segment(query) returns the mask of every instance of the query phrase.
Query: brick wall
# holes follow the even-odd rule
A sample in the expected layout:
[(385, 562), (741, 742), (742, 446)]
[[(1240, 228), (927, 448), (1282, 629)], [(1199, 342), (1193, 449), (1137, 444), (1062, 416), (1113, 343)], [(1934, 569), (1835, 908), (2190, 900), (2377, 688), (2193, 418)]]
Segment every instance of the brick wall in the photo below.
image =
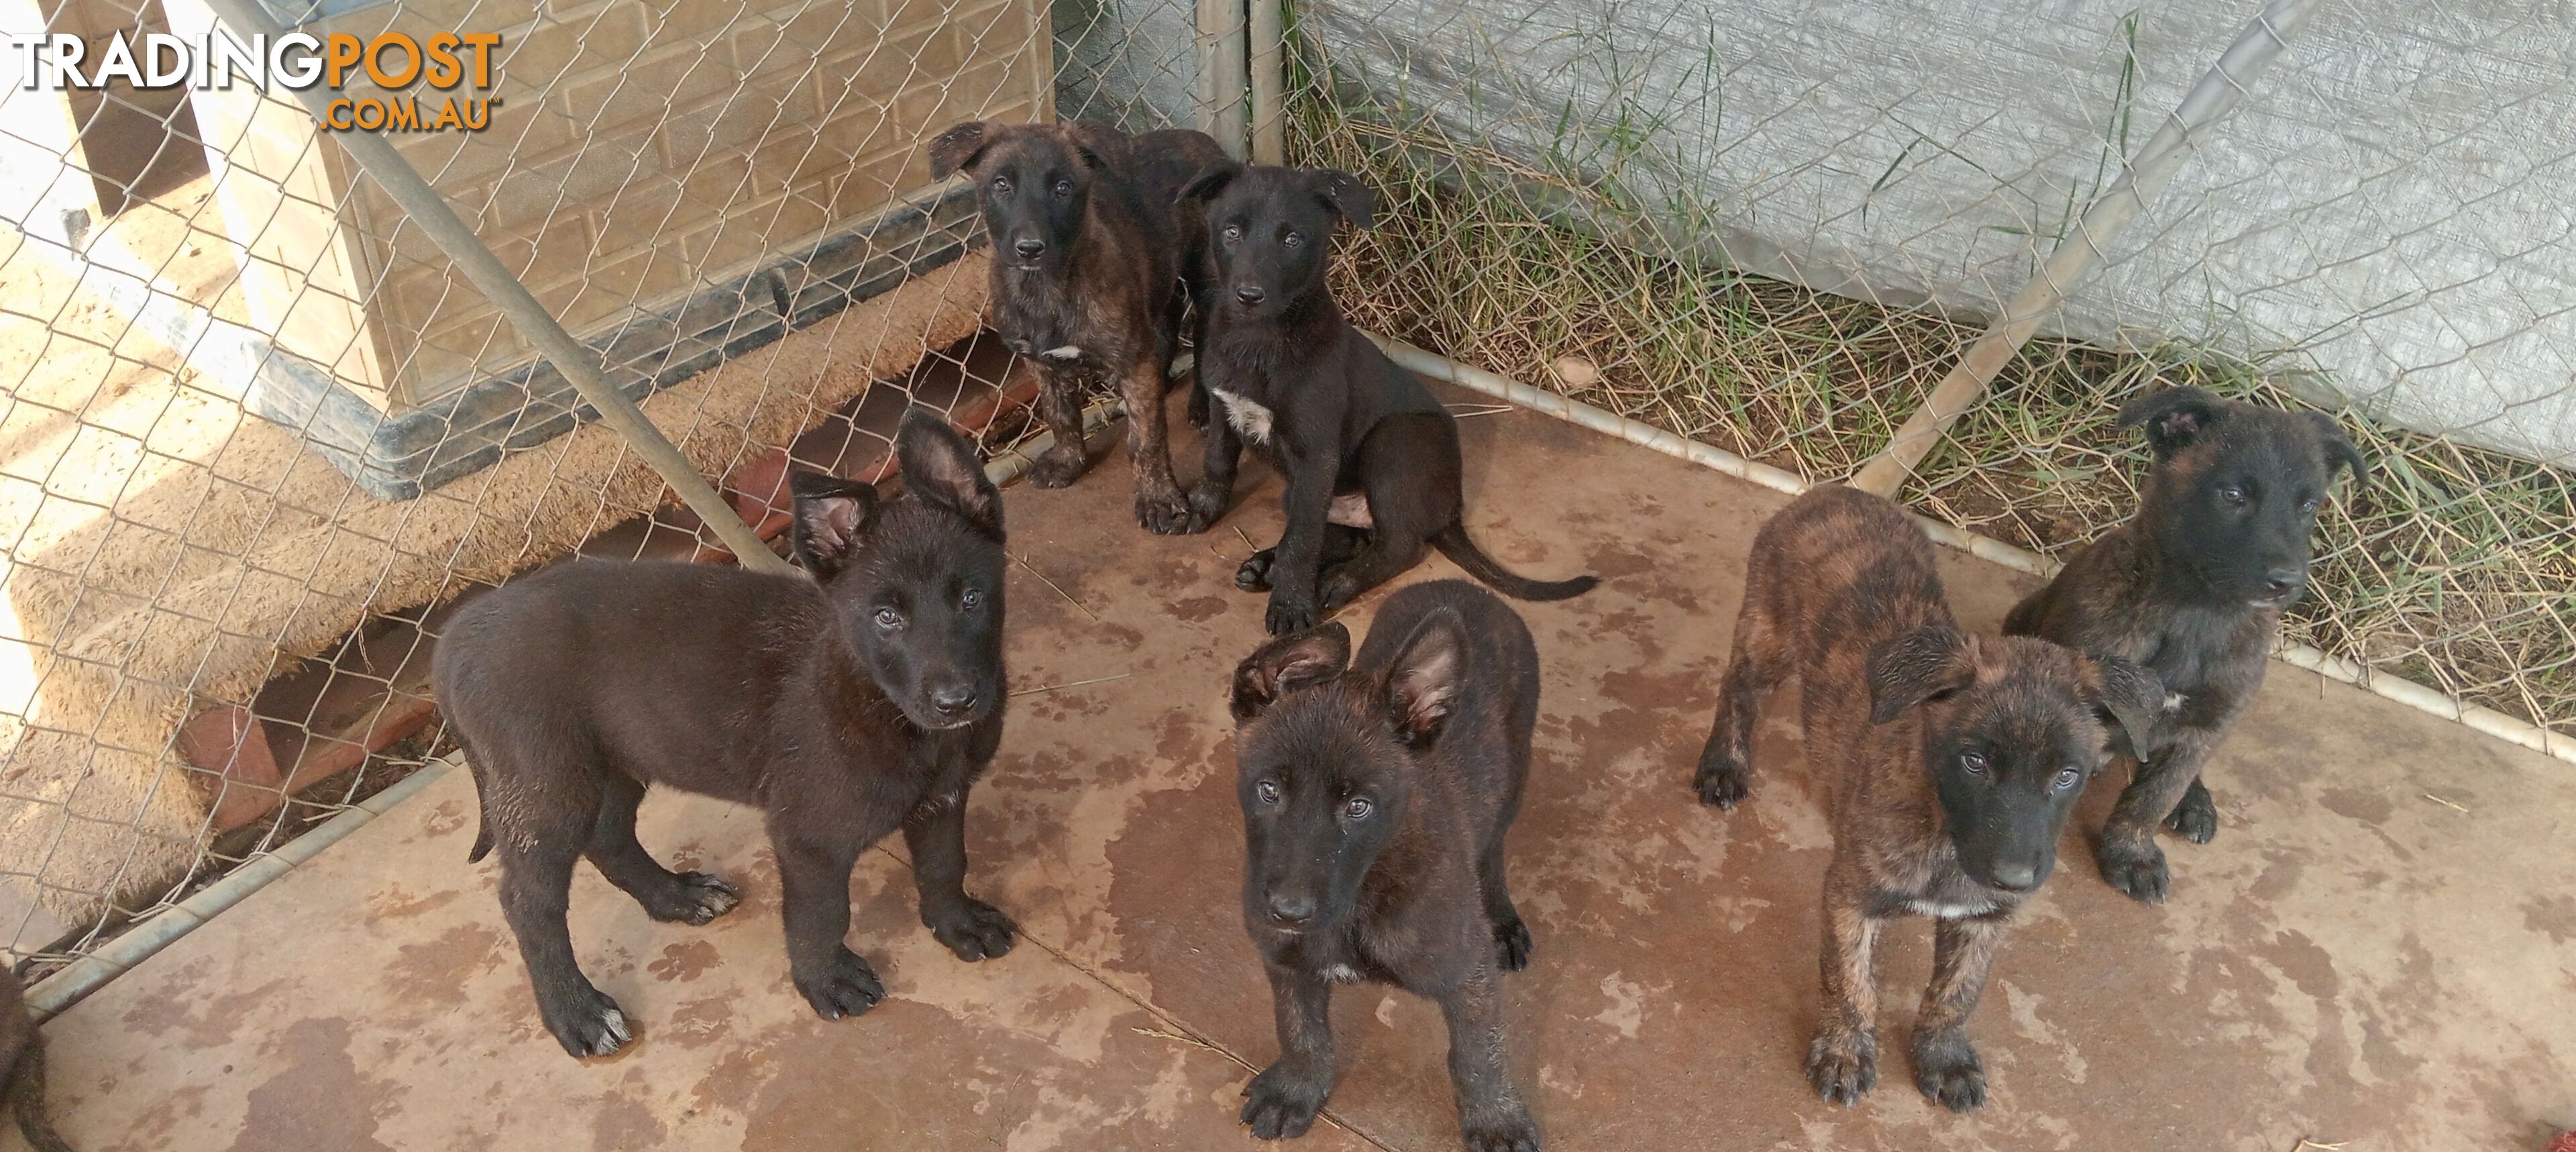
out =
[[(930, 190), (922, 141), (949, 123), (970, 118), (1022, 120), (1051, 115), (1051, 45), (1036, 0), (582, 0), (402, 0), (318, 21), (307, 32), (502, 32), (490, 96), (502, 101), (485, 132), (396, 134), (397, 145), (576, 336), (605, 332), (634, 308), (668, 302)], [(311, 117), (244, 92), (198, 95), (210, 141), (232, 140), (232, 178), (217, 181), (228, 228), (246, 257), (245, 296), (281, 345), (331, 367), (353, 391), (392, 411), (419, 404), (529, 360), (534, 354), (402, 215), (332, 147), (314, 147)], [(379, 95), (361, 82), (345, 88), (351, 98)]]

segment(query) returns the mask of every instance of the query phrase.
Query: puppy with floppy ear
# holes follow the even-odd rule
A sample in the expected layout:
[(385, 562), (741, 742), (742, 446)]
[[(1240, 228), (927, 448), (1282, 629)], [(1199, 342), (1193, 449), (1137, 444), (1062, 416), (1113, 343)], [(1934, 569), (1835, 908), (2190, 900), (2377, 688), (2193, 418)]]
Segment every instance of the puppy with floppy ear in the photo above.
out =
[(921, 918), (940, 943), (965, 961), (1003, 956), (1015, 941), (1010, 919), (964, 891), (966, 793), (998, 747), (1007, 692), (1002, 659), (1004, 561), (1001, 499), (969, 444), (937, 417), (915, 411), (896, 434), (903, 495), (880, 501), (871, 485), (803, 472), (793, 476), (792, 551), (813, 579), (707, 565), (579, 561), (517, 579), (457, 611), (433, 656), (435, 694), (467, 749), (485, 819), (472, 858), (498, 851), (502, 908), (521, 947), (542, 1021), (569, 1054), (607, 1056), (632, 1038), (625, 1012), (580, 972), (565, 923), (572, 871), (585, 858), (657, 920), (702, 924), (737, 906), (736, 890), (713, 875), (666, 870), (635, 838), (635, 812), (649, 786), (676, 788), (762, 808), (778, 862), (791, 982), (819, 1015), (832, 1020), (869, 1011), (885, 993), (872, 967), (847, 947), (849, 874), (861, 850), (901, 826), (913, 861)]
[(1935, 919), (1935, 974), (1910, 1045), (1917, 1088), (1934, 1102), (1957, 1111), (1980, 1107), (1987, 1097), (1985, 1071), (1965, 1029), (2012, 915), (2051, 874), (2059, 835), (2086, 783), (2107, 761), (2119, 730), (2132, 742), (2150, 731), (2161, 690), (2153, 677), (2125, 660), (2093, 659), (2045, 640), (1968, 635), (1947, 610), (1929, 542), (1895, 504), (1849, 488), (1828, 484), (1792, 501), (1757, 533), (1716, 719), (1694, 780), (1702, 802), (1730, 809), (1750, 794), (1753, 732), (1763, 697), (1793, 675), (1803, 683), (1806, 762), (1829, 776), (1835, 849), (1826, 869), (1822, 979), (1826, 1010), (1806, 1058), (1809, 1083), (1828, 1101), (1851, 1104), (1873, 1089), (1877, 1078), (1875, 943), (1882, 922), (1904, 913)]
[(2006, 633), (2041, 637), (2094, 654), (2142, 662), (2165, 687), (2155, 730), (2124, 750), (2137, 764), (2095, 852), (2103, 875), (2114, 887), (2143, 902), (2160, 901), (2168, 891), (2171, 873), (2154, 836), (2159, 824), (2196, 843), (2212, 839), (2219, 823), (2214, 799), (2202, 780), (2204, 766), (2261, 681), (2280, 619), (2308, 585), (2312, 534), (2327, 493), (2341, 472), (2363, 483), (2369, 467), (2341, 426), (2321, 412), (2293, 413), (2227, 399), (2189, 386), (2164, 389), (2127, 402), (2117, 413), (2118, 427), (2142, 429), (2153, 455), (2136, 515), (2085, 547), (2041, 590), (2017, 605), (2006, 619)]
[(1232, 680), (1230, 706), (1237, 719), (1238, 793), (1246, 824), (1245, 924), (1270, 976), (1282, 1055), (1247, 1086), (1241, 1118), (1259, 1139), (1295, 1137), (1308, 1129), (1336, 1083), (1329, 1005), (1332, 984), (1365, 981), (1390, 983), (1439, 1002), (1450, 1027), (1452, 1078), (1467, 1146), (1479, 1152), (1537, 1152), (1540, 1135), (1513, 1085), (1504, 1044), (1498, 973), (1527, 965), (1530, 936), (1508, 893), (1502, 845), (1525, 785), (1538, 688), (1535, 648), (1520, 618), (1491, 594), (1461, 580), (1409, 586), (1387, 598), (1356, 658), (1340, 623), (1272, 640), (1241, 662)]
[(928, 148), (933, 176), (971, 175), (986, 233), (993, 240), (989, 295), (992, 327), (1034, 370), (1040, 385), (1039, 412), (1056, 443), (1034, 463), (1028, 479), (1042, 489), (1067, 485), (1089, 467), (1078, 411), (1085, 388), (1094, 381), (1114, 382), (1126, 401), (1137, 487), (1135, 514), (1154, 533), (1200, 532), (1171, 470), (1162, 403), (1186, 305), (1203, 259), (1194, 245), (1196, 217), (1173, 206), (1183, 175), (1224, 154), (1212, 139), (1198, 132), (1166, 131), (1132, 137), (1101, 125), (1076, 122), (1038, 126), (977, 121), (956, 125), (935, 136)]

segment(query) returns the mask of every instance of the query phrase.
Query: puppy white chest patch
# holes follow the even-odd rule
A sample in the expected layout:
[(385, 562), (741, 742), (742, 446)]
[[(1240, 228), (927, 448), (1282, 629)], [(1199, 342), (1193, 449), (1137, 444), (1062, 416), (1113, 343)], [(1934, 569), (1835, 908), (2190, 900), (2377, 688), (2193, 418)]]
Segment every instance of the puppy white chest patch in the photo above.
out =
[(1326, 967), (1320, 974), (1328, 983), (1341, 984), (1351, 984), (1360, 982), (1362, 977), (1354, 968), (1343, 964), (1335, 964)]
[(2180, 693), (2168, 693), (2162, 702), (2161, 709), (2165, 714), (2177, 714), (2185, 702), (2186, 697)]
[(1270, 441), (1274, 418), (1271, 409), (1235, 394), (1219, 389), (1210, 388), (1211, 393), (1225, 406), (1228, 421), (1240, 435), (1255, 444), (1265, 444)]
[(1958, 919), (1985, 915), (1993, 911), (1992, 904), (1956, 904), (1917, 899), (1908, 902), (1909, 909), (1919, 914), (1940, 919)]
[(1071, 361), (1081, 358), (1082, 350), (1077, 346), (1069, 344), (1038, 353), (1043, 358), (1061, 361)]

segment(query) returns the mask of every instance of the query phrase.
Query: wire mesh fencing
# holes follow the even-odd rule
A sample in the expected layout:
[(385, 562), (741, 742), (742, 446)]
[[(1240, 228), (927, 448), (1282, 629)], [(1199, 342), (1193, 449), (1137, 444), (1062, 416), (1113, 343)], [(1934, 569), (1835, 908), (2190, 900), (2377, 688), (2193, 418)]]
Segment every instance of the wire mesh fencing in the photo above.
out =
[[(772, 550), (782, 551), (789, 468), (881, 476), (901, 411), (928, 405), (999, 452), (1027, 437), (1032, 380), (1007, 350), (979, 333), (986, 279), (971, 194), (930, 176), (923, 142), (951, 123), (1078, 116), (1144, 129), (1195, 119), (1196, 11), (1182, 3), (1050, 8), (1033, 0), (400, 0), (311, 0), (266, 9), (315, 48), (286, 58), (327, 64), (346, 36), (357, 58), (324, 82), (337, 102), (316, 114), (244, 54), (228, 84), (107, 68), (116, 53), (150, 61), (157, 37), (197, 54), (225, 22), (202, 0), (10, 0), (0, 32), (48, 40), (10, 56), (0, 112), (0, 444), (0, 945), (35, 977), (93, 950), (118, 930), (392, 782), (440, 748), (425, 657), (453, 605), (513, 573), (570, 555), (722, 559), (723, 542), (580, 394), (341, 143), (379, 131)], [(439, 86), (432, 46), (452, 49), (455, 83)]]
[[(927, 404), (1002, 450), (1028, 435), (1029, 374), (980, 330), (985, 273), (968, 193), (930, 178), (922, 142), (960, 120), (1085, 118), (1132, 130), (1201, 125), (1237, 148), (1360, 172), (1385, 198), (1378, 228), (1345, 244), (1336, 291), (1362, 325), (1817, 479), (1849, 476), (1880, 450), (2224, 46), (2245, 12), (2068, 15), (1805, 8), (1777, 13), (1593, 0), (1511, 8), (1444, 0), (799, 0), (311, 0), (272, 14), (314, 37), (491, 35), (489, 67), (440, 90), (347, 77), (347, 127), (252, 82), (43, 86), (9, 73), (0, 118), (0, 560), (0, 943), (41, 973), (391, 781), (438, 748), (424, 659), (448, 609), (483, 586), (569, 554), (720, 559), (721, 540), (509, 320), (351, 158), (344, 131), (380, 131), (759, 537), (777, 543), (789, 467), (876, 476), (900, 411)], [(2172, 188), (1921, 465), (1904, 496), (1946, 520), (2056, 555), (2122, 517), (2144, 455), (2108, 418), (2124, 398), (2175, 381), (2340, 413), (2377, 464), (2372, 488), (2335, 506), (2299, 638), (2566, 732), (2576, 725), (2575, 559), (2566, 464), (2570, 298), (2564, 210), (2543, 195), (2576, 149), (2546, 118), (2571, 95), (2533, 28), (2453, 20), (2495, 73), (2469, 93), (2353, 10), (2330, 7), (2228, 130), (2206, 139)], [(77, 39), (88, 77), (118, 42), (211, 34), (220, 0), (0, 0), (1, 32)], [(2309, 138), (2324, 117), (2366, 126), (2376, 165)], [(454, 103), (479, 131), (365, 128)], [(1985, 53), (2019, 70), (1947, 66)], [(2499, 132), (2524, 150), (2482, 163)]]
[[(2139, 9), (1932, 5), (1700, 7), (1612, 0), (1496, 5), (1466, 0), (1296, 0), (1290, 6), (1290, 160), (1358, 172), (1383, 194), (1378, 227), (1351, 239), (1334, 283), (1363, 326), (1816, 480), (1849, 479), (1874, 457), (2062, 244), (2099, 243), (2108, 267), (2076, 285), (1897, 492), (1924, 513), (2057, 559), (2130, 515), (2148, 454), (2112, 417), (2122, 401), (2173, 383), (2337, 416), (2374, 462), (2368, 486), (2341, 492), (2321, 522), (2313, 591), (2292, 614), (2285, 638), (2568, 735), (2576, 727), (2576, 284), (2569, 216), (2547, 191), (2576, 173), (2576, 139), (2554, 115), (2576, 97), (2559, 30), (2539, 14), (2440, 12), (2438, 32), (2363, 2), (2319, 5), (2259, 85), (2214, 67), (2286, 7), (2181, 2)], [(2233, 119), (2200, 133), (2165, 193), (2116, 236), (2090, 236), (2078, 227), (2197, 84), (2215, 78), (2243, 99)]]

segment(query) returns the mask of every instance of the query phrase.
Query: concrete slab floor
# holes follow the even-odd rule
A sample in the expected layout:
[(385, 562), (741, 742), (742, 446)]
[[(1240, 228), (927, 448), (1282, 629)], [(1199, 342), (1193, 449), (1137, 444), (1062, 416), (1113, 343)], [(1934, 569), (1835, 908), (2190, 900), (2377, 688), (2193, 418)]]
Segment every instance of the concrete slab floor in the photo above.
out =
[[(2281, 665), (2210, 774), (2225, 823), (2211, 846), (2168, 842), (2178, 881), (2166, 906), (2138, 906), (2100, 883), (2082, 830), (2069, 831), (2064, 866), (2006, 944), (1973, 1030), (1993, 1078), (1993, 1104), (1970, 1118), (1932, 1111), (1910, 1087), (1902, 1045), (1928, 964), (1928, 925), (1905, 922), (1887, 934), (1882, 1086), (1855, 1109), (1821, 1105), (1799, 1073), (1817, 999), (1817, 896), (1827, 828), (1784, 700), (1764, 720), (1760, 790), (1732, 816), (1698, 807), (1688, 792), (1754, 529), (1783, 498), (1531, 413), (1466, 418), (1472, 530), (1506, 562), (1541, 577), (1599, 571), (1604, 587), (1563, 605), (1524, 605), (1547, 668), (1532, 795), (1511, 840), (1515, 888), (1538, 942), (1532, 969), (1507, 980), (1518, 1078), (1553, 1148), (2130, 1148), (2290, 1152), (2303, 1138), (2353, 1149), (2537, 1149), (2576, 1112), (2576, 856), (2567, 852), (2576, 778), (2562, 765)], [(1276, 1054), (1265, 984), (1236, 917), (1240, 856), (1223, 678), (1260, 639), (1261, 600), (1231, 589), (1232, 567), (1279, 523), (1269, 478), (1208, 536), (1154, 539), (1133, 527), (1126, 466), (1113, 456), (1069, 491), (1011, 491), (1013, 711), (1001, 756), (972, 799), (970, 887), (1020, 919), (1026, 942), (998, 962), (960, 964), (920, 929), (896, 853), (872, 852), (853, 881), (854, 943), (887, 978), (891, 1000), (858, 1021), (816, 1020), (785, 981), (774, 865), (752, 812), (672, 794), (648, 801), (643, 838), (669, 862), (734, 878), (746, 905), (709, 928), (656, 924), (585, 868), (574, 893), (573, 935), (589, 973), (639, 1021), (641, 1042), (607, 1062), (571, 1061), (541, 1032), (485, 866), (464, 864), (476, 806), (459, 772), (54, 1021), (54, 1104), (70, 1138), (89, 1152), (177, 1149), (1194, 1149), (1255, 1147), (1233, 1122), (1240, 1085)], [(1457, 1148), (1439, 1017), (1430, 1005), (1365, 985), (1336, 996), (1343, 1082), (1304, 1150)], [(1952, 600), (1971, 625), (1991, 628), (2028, 580), (1945, 553)], [(2081, 820), (2097, 826), (2115, 789), (2100, 786)], [(1455, 574), (1435, 560), (1409, 578)]]

